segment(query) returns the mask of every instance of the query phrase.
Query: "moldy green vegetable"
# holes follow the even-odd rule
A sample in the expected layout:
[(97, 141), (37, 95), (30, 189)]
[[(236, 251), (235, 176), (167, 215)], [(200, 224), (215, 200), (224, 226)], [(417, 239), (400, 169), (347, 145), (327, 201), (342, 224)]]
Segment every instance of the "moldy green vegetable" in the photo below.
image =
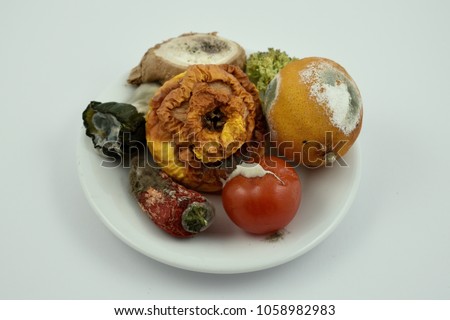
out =
[(283, 51), (277, 49), (269, 48), (268, 51), (262, 52), (257, 52), (250, 55), (247, 60), (246, 65), (246, 72), (249, 78), (256, 86), (260, 93), (260, 97), (263, 98), (268, 84), (275, 76), (285, 65), (291, 61), (297, 59), (290, 57)]
[(133, 105), (124, 103), (110, 102), (104, 103), (92, 101), (83, 112), (82, 116), (87, 136), (91, 137), (95, 148), (102, 155), (119, 159), (124, 155), (128, 154), (133, 150), (133, 146), (141, 147), (146, 145), (145, 130), (145, 119), (143, 114), (138, 112)]

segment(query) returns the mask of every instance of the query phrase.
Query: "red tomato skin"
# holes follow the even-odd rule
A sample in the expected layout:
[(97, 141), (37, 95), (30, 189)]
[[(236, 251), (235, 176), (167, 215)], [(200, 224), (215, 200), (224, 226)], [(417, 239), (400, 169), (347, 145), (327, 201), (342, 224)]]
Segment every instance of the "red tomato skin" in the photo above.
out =
[(301, 200), (301, 183), (297, 173), (294, 168), (288, 166), (284, 160), (273, 156), (267, 156), (260, 163), (263, 168), (276, 174), (283, 181), (281, 182), (271, 174), (267, 174), (262, 177), (249, 178), (239, 175), (227, 182), (222, 192), (222, 200), (225, 211), (231, 220), (240, 228), (250, 233), (257, 234), (266, 234), (278, 231), (290, 223), (297, 213)]

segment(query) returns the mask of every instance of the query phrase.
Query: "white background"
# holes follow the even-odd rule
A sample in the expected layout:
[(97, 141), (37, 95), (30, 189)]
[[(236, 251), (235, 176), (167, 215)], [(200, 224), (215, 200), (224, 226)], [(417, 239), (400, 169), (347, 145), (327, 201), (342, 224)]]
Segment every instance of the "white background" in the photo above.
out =
[[(0, 298), (9, 299), (450, 299), (450, 149), (448, 124), (450, 120), (449, 86), (450, 82), (450, 4), (446, 1), (201, 1), (10, 1), (0, 0), (0, 102), (1, 106), (0, 209)], [(297, 57), (320, 56), (331, 58), (345, 67), (358, 84), (364, 100), (364, 122), (360, 142), (363, 159), (362, 181), (356, 199), (347, 216), (334, 233), (316, 248), (296, 260), (275, 268), (247, 274), (227, 275), (202, 274), (169, 267), (140, 254), (123, 243), (104, 226), (94, 213), (81, 190), (76, 169), (76, 146), (80, 134), (81, 114), (88, 102), (125, 71), (136, 65), (147, 48), (163, 40), (189, 31), (204, 32), (215, 31), (252, 49), (280, 48)]]

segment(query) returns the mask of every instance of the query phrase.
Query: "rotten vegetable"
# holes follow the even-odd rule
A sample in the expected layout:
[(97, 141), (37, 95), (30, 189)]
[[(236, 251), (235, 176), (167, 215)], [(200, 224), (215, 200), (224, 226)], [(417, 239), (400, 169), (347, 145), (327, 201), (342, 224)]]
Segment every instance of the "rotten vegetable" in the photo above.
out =
[(262, 99), (269, 83), (286, 64), (295, 59), (288, 56), (287, 53), (278, 49), (269, 48), (267, 51), (262, 51), (250, 54), (247, 60), (246, 65), (246, 72), (249, 78), (256, 86), (259, 91)]
[(136, 198), (143, 212), (160, 228), (172, 236), (184, 238), (193, 236), (205, 230), (212, 224), (215, 214), (214, 208), (203, 195), (195, 191), (190, 190), (175, 182), (164, 172), (161, 169), (144, 157), (136, 157), (132, 159), (129, 175), (129, 179), (132, 193)]
[(91, 138), (95, 149), (103, 156), (120, 159), (124, 156), (132, 153), (145, 145), (145, 119), (143, 114), (138, 112), (136, 108), (131, 104), (112, 102), (103, 103), (95, 101), (91, 101), (82, 114), (84, 126), (86, 129), (86, 135)]
[(297, 172), (282, 159), (274, 156), (266, 156), (258, 163), (252, 163), (239, 165), (233, 172), (226, 181), (222, 194), (222, 200), (223, 206), (230, 219), (240, 228), (250, 233), (257, 234), (271, 234), (279, 232), (290, 223), (297, 213), (301, 200), (301, 183)]
[(240, 45), (233, 41), (220, 37), (215, 33), (187, 33), (175, 38), (169, 39), (149, 49), (142, 58), (138, 66), (131, 70), (128, 80), (129, 83), (138, 85), (142, 83), (157, 81), (163, 83), (180, 73), (186, 70), (188, 66), (196, 64), (228, 64), (235, 65), (242, 69), (244, 68), (246, 57), (245, 51)]

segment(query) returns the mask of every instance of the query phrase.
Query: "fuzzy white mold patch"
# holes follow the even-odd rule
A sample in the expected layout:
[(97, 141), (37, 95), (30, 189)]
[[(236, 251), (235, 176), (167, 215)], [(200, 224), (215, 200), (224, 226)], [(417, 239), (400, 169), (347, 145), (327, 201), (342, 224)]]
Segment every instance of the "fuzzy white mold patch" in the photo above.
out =
[(353, 80), (327, 62), (322, 61), (320, 62), (314, 62), (308, 65), (307, 68), (299, 73), (300, 79), (310, 86), (310, 97), (316, 100), (318, 104), (325, 108), (332, 124), (343, 132), (344, 134), (349, 135), (356, 127), (360, 121), (361, 99), (359, 92), (356, 85)]
[(184, 37), (175, 38), (168, 42), (163, 44), (157, 49), (155, 50), (155, 54), (180, 66), (186, 66), (194, 64), (216, 64), (227, 63), (236, 53), (237, 55), (239, 49), (235, 43), (216, 36), (212, 36), (203, 34), (198, 34)]
[(267, 174), (273, 175), (281, 184), (285, 183), (274, 173), (268, 170), (265, 170), (260, 164), (256, 163), (242, 163), (239, 165), (237, 165), (236, 169), (231, 173), (225, 181), (223, 181), (223, 183), (224, 187), (226, 183), (234, 178), (239, 175), (243, 176), (247, 178), (253, 178), (262, 177), (266, 175)]

